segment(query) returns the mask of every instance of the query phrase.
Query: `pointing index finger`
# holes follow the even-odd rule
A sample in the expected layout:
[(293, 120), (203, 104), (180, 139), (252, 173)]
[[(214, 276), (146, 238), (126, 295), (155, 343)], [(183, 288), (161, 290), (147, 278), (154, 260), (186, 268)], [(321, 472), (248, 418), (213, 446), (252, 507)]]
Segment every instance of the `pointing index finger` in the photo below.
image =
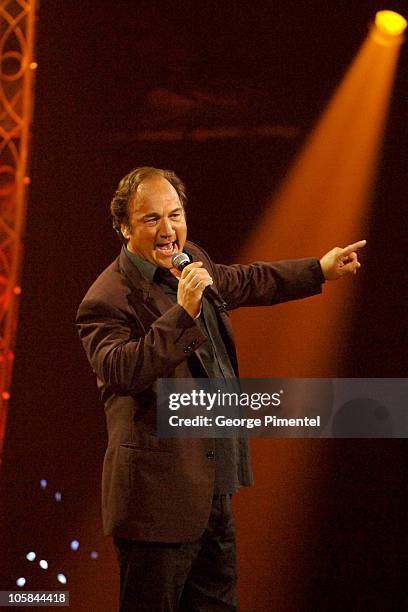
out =
[(347, 255), (365, 246), (367, 241), (366, 240), (362, 240), (345, 247), (343, 249), (342, 255)]

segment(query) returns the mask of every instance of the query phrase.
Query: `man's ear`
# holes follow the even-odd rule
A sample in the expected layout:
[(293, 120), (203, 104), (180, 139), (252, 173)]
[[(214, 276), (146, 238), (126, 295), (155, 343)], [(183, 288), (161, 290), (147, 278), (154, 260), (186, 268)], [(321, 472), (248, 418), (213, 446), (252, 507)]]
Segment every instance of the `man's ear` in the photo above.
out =
[(126, 225), (125, 224), (121, 224), (121, 232), (123, 236), (126, 240), (129, 240), (131, 236), (130, 228)]

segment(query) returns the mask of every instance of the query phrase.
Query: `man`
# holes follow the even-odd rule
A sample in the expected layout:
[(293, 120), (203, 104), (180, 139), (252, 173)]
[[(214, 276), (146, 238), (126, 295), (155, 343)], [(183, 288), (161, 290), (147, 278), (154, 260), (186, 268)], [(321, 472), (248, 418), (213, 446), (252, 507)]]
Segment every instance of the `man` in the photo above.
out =
[[(179, 439), (159, 439), (156, 430), (156, 380), (167, 377), (196, 377), (229, 378), (238, 376), (237, 361), (228, 311), (240, 306), (267, 305), (317, 294), (325, 280), (356, 272), (360, 265), (355, 251), (366, 243), (361, 241), (343, 249), (335, 248), (322, 258), (228, 266), (213, 263), (202, 249), (186, 241), (187, 231), (185, 212), (186, 198), (184, 185), (173, 172), (143, 166), (134, 170), (121, 180), (111, 204), (114, 226), (125, 243), (119, 256), (98, 278), (89, 290), (79, 308), (77, 320), (80, 336), (89, 360), (96, 374), (105, 406), (109, 439), (103, 470), (102, 508), (105, 534), (113, 535), (120, 566), (121, 582), (121, 611), (201, 611), (236, 610), (235, 536), (230, 497), (240, 486), (253, 483), (247, 440)], [(172, 256), (182, 250), (189, 255), (191, 262), (181, 273), (172, 267)], [(208, 286), (213, 290), (208, 298), (203, 293)]]

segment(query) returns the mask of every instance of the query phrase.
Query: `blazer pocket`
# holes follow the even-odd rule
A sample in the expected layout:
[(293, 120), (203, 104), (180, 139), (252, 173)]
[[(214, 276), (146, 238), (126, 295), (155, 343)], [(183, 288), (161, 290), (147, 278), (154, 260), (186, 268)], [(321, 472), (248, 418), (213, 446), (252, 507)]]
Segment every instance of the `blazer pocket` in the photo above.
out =
[(156, 445), (136, 443), (138, 444), (129, 444), (123, 443), (125, 444), (120, 444), (120, 447), (132, 450), (146, 452), (170, 453), (173, 451), (169, 448), (165, 448), (167, 447), (163, 445), (156, 446)]

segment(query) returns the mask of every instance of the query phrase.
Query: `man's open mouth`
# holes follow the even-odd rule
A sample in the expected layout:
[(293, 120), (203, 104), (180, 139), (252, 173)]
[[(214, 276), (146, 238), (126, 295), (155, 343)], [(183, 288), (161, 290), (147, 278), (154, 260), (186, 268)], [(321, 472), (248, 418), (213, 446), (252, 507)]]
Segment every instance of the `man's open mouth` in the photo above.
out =
[(170, 242), (162, 244), (158, 244), (156, 245), (156, 249), (163, 255), (168, 256), (172, 256), (176, 251), (177, 253), (178, 249), (177, 241), (172, 241), (174, 242)]

